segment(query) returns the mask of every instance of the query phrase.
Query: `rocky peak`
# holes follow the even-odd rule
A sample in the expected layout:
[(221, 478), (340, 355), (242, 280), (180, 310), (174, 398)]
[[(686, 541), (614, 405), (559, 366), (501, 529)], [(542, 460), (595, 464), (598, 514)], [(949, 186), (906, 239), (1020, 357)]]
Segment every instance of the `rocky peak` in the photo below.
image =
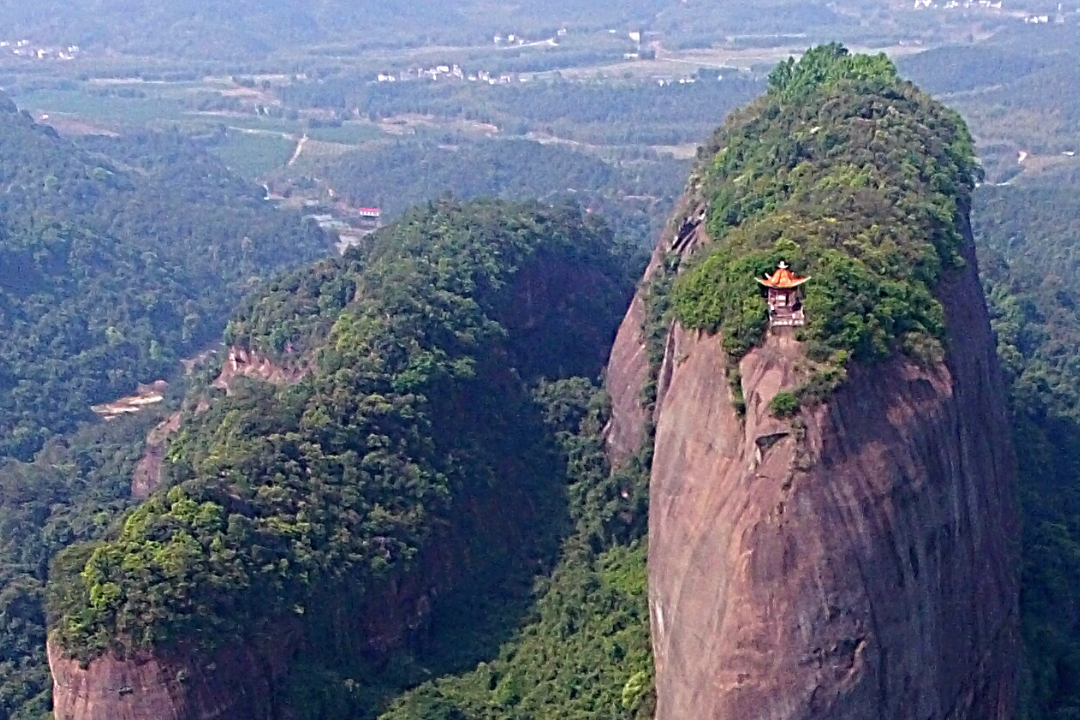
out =
[[(966, 212), (977, 172), (970, 137), (960, 119), (902, 80), (885, 57), (852, 56), (833, 44), (778, 67), (765, 97), (726, 122), (703, 151), (678, 217), (661, 241), (617, 338), (606, 380), (614, 408), (606, 439), (614, 463), (625, 463), (639, 448), (651, 462), (648, 576), (659, 720), (871, 720), (1006, 720), (1015, 710), (1019, 652), (1014, 461), (1000, 375)], [(766, 305), (753, 279), (795, 256), (808, 282), (806, 328), (767, 327)], [(786, 392), (784, 413), (772, 402)]]
[(1016, 564), (1012, 544), (1017, 532), (1011, 490), (1013, 463), (990, 334), (973, 270), (957, 280), (950, 315), (969, 330), (951, 341), (946, 363), (926, 368), (902, 358), (872, 369), (858, 368), (833, 398), (788, 422), (771, 416), (768, 402), (798, 374), (801, 355), (789, 329), (772, 336), (740, 362), (747, 415), (737, 415), (724, 376), (726, 357), (716, 337), (674, 329), (664, 361), (672, 367), (658, 403), (651, 490), (649, 576), (660, 720), (689, 717), (735, 719), (884, 718), (1010, 718), (1014, 708), (1018, 651)]

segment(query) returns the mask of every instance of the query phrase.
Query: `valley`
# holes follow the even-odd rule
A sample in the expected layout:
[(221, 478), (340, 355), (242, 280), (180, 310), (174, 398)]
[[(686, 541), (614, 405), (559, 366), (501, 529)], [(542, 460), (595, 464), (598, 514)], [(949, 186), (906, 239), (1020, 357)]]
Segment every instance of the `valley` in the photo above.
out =
[[(1080, 186), (1080, 6), (1050, 2), (546, 0), (533, 6), (437, 2), (46, 0), (34, 13), (17, 0), (0, 1), (0, 134), (0, 544), (0, 720), (142, 720), (157, 717), (416, 720), (751, 718), (774, 697), (801, 698), (787, 718), (967, 718), (1067, 720), (1080, 711), (1080, 468), (1077, 251)], [(772, 336), (752, 279), (785, 259), (813, 277), (797, 345)], [(834, 40), (860, 55), (853, 66), (822, 53), (783, 75), (784, 60)], [(803, 584), (812, 574), (833, 605), (818, 618)], [(784, 625), (787, 611), (814, 619), (800, 633)], [(967, 121), (976, 158), (944, 105)], [(866, 422), (863, 411), (920, 421)], [(835, 115), (799, 116), (826, 101)], [(775, 113), (740, 135), (763, 106)], [(853, 578), (850, 564), (887, 568)], [(724, 565), (716, 549), (754, 562)], [(819, 687), (802, 699), (792, 677)], [(818, 536), (826, 519), (847, 535)], [(815, 85), (798, 68), (826, 68)], [(857, 130), (859, 112), (880, 134)], [(184, 359), (214, 349), (187, 372)], [(845, 73), (883, 83), (868, 90)]]

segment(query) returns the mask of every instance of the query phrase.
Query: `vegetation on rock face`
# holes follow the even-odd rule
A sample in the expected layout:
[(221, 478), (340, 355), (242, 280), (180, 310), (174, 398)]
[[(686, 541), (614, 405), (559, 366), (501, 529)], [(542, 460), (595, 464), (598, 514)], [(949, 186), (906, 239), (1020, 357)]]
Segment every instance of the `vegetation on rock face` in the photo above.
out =
[(793, 393), (789, 391), (781, 391), (776, 394), (769, 403), (769, 409), (772, 414), (778, 417), (789, 417), (795, 414), (798, 410), (800, 406), (799, 398)]
[(1067, 720), (1080, 715), (1080, 612), (1075, 589), (1080, 580), (1080, 363), (1075, 350), (1080, 340), (1080, 289), (1076, 251), (1080, 233), (1080, 208), (1074, 188), (1044, 187), (984, 187), (976, 195), (975, 232), (1001, 360), (1009, 380), (1013, 433), (1018, 459), (1020, 498), (1023, 515), (1023, 561), (1021, 569), (1021, 624), (1025, 645), (1019, 716), (1020, 720)]
[(0, 184), (0, 322), (5, 334), (0, 350), (0, 456), (11, 455), (27, 461), (51, 435), (72, 430), (78, 421), (90, 418), (90, 406), (133, 393), (137, 382), (149, 382), (174, 373), (178, 359), (217, 339), (233, 305), (252, 279), (291, 264), (313, 260), (326, 252), (329, 243), (317, 228), (271, 208), (257, 191), (230, 174), (218, 163), (177, 136), (145, 135), (127, 139), (88, 140), (80, 148), (10, 107), (0, 113)]
[[(312, 296), (330, 298), (327, 313), (346, 300), (331, 324), (310, 323), (301, 334), (309, 343), (321, 331), (312, 374), (295, 386), (276, 388), (244, 382), (202, 414), (188, 419), (169, 451), (170, 485), (130, 514), (117, 536), (90, 548), (75, 546), (56, 561), (67, 572), (53, 581), (52, 614), (56, 635), (68, 651), (87, 658), (107, 648), (157, 647), (181, 640), (207, 648), (230, 638), (265, 639), (285, 617), (315, 624), (346, 595), (359, 603), (373, 584), (410, 568), (434, 534), (452, 533), (471, 502), (545, 503), (564, 486), (537, 407), (526, 386), (540, 378), (593, 374), (600, 367), (625, 298), (624, 268), (602, 226), (576, 208), (482, 202), (466, 206), (445, 201), (414, 212), (377, 234), (369, 253), (347, 255), (330, 274), (324, 264), (310, 272), (327, 291), (298, 293), (292, 310), (312, 316), (322, 312)], [(235, 341), (275, 350), (297, 330), (259, 316), (267, 309), (256, 300), (231, 326)], [(497, 542), (478, 551), (497, 555)], [(492, 527), (470, 540), (481, 544)]]
[(839, 45), (827, 45), (810, 50), (798, 63), (790, 59), (773, 70), (767, 95), (729, 118), (703, 150), (693, 189), (708, 201), (707, 230), (713, 242), (698, 254), (674, 285), (674, 314), (685, 326), (722, 334), (725, 349), (737, 359), (762, 341), (767, 322), (765, 300), (755, 280), (784, 260), (799, 274), (813, 276), (804, 293), (808, 325), (799, 332), (811, 359), (821, 364), (816, 393), (838, 383), (849, 358), (872, 363), (900, 350), (924, 357), (938, 357), (944, 332), (943, 311), (933, 292), (944, 273), (962, 264), (960, 224), (979, 172), (970, 136), (960, 117), (899, 78), (887, 58), (850, 55)]

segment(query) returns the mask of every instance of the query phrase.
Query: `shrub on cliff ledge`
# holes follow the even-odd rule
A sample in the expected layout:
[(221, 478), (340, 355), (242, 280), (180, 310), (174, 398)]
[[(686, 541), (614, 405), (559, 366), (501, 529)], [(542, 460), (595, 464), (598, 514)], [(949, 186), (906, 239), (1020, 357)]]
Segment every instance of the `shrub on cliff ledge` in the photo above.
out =
[(708, 202), (707, 228), (713, 243), (695, 257), (674, 286), (674, 312), (684, 326), (722, 333), (725, 348), (737, 359), (763, 340), (767, 310), (754, 278), (774, 269), (782, 258), (798, 273), (812, 276), (804, 297), (808, 323), (799, 333), (812, 360), (840, 366), (850, 357), (870, 363), (913, 347), (923, 356), (936, 356), (945, 329), (943, 311), (933, 292), (944, 273), (963, 264), (961, 222), (980, 171), (969, 133), (959, 116), (900, 78), (887, 58), (852, 55), (836, 44), (811, 49), (801, 60), (784, 62), (772, 73), (767, 95), (730, 117), (700, 153), (698, 190)]
[(791, 417), (797, 413), (800, 407), (800, 401), (798, 397), (795, 393), (788, 391), (781, 391), (776, 394), (769, 403), (769, 410), (775, 416), (781, 418)]

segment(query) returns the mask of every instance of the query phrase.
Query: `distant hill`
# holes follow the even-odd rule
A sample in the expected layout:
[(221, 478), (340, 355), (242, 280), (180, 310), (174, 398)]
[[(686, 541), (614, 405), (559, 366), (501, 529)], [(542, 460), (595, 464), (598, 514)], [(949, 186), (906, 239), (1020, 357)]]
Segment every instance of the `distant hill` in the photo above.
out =
[(25, 35), (35, 40), (110, 49), (133, 54), (163, 54), (193, 57), (246, 59), (304, 43), (338, 41), (375, 45), (464, 43), (490, 40), (493, 33), (511, 33), (547, 38), (562, 26), (583, 30), (612, 29), (651, 29), (693, 37), (739, 33), (804, 33), (819, 27), (856, 22), (842, 11), (866, 4), (864, 0), (839, 2), (775, 0), (765, 3), (736, 0), (717, 3), (706, 0), (547, 0), (530, 3), (498, 4), (472, 0), (450, 3), (433, 0), (197, 0), (43, 0), (31, 4), (20, 0), (0, 0), (4, 32)]
[(0, 0), (0, 16), (9, 32), (32, 35), (35, 40), (79, 44), (85, 47), (108, 47), (126, 52), (248, 57), (297, 43), (346, 39), (413, 42), (479, 39), (493, 32), (522, 32), (540, 27), (556, 29), (560, 22), (606, 23), (653, 16), (672, 0), (639, 0), (586, 3), (576, 0), (555, 0), (508, 8), (492, 7), (474, 0), (451, 4), (434, 0), (255, 0), (59, 0), (26, 3), (21, 0)]
[(131, 393), (137, 384), (173, 374), (178, 359), (217, 338), (233, 305), (255, 278), (288, 265), (324, 255), (329, 245), (320, 230), (272, 208), (258, 190), (230, 174), (216, 159), (177, 136), (147, 134), (127, 139), (97, 139), (79, 147), (33, 121), (8, 101), (0, 109), (0, 322), (5, 334), (0, 350), (0, 456), (30, 457), (49, 436), (72, 429), (79, 420), (90, 418), (90, 406)]

